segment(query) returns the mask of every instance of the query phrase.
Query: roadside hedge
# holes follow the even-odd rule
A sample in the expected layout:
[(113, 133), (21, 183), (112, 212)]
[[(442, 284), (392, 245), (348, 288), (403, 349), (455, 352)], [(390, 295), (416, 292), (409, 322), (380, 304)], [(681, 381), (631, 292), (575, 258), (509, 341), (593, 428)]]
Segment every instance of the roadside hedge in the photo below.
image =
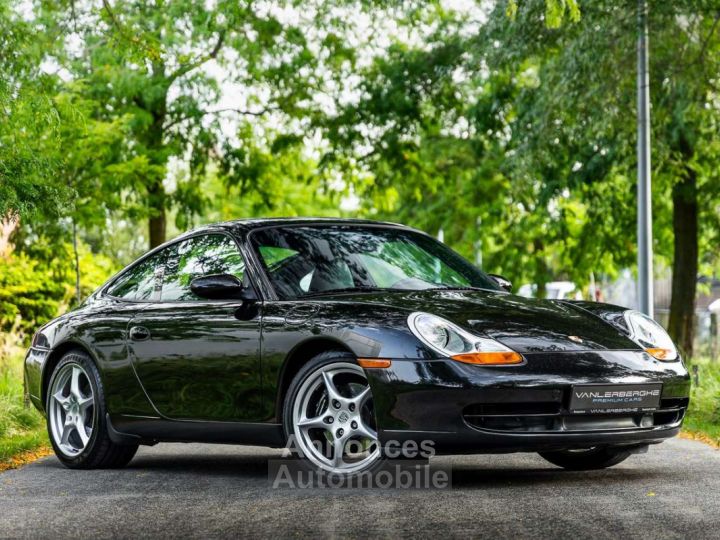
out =
[[(67, 256), (50, 260), (33, 258), (22, 252), (15, 252), (0, 258), (0, 333), (11, 333), (17, 335), (25, 343), (39, 326), (71, 308), (75, 307), (77, 300), (75, 284), (74, 258), (70, 246), (63, 246)], [(89, 295), (118, 269), (118, 265), (105, 256), (92, 253), (87, 246), (81, 244), (79, 252), (81, 276), (81, 299)]]
[(62, 306), (67, 306), (74, 289), (54, 274), (50, 268), (22, 254), (18, 255), (13, 254), (6, 258), (0, 258), (0, 331), (7, 332), (14, 331), (26, 335), (32, 332), (39, 325), (57, 316)]

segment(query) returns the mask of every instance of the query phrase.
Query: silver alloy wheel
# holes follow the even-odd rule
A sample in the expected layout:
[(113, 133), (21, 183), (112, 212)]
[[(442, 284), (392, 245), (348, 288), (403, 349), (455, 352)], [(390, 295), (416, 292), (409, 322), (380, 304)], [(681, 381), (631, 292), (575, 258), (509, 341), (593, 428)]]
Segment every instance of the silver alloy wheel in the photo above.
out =
[(74, 457), (81, 453), (87, 446), (93, 431), (95, 419), (95, 406), (93, 390), (87, 373), (79, 364), (71, 363), (62, 367), (54, 379), (50, 390), (49, 407), (49, 417), (51, 433), (55, 443), (62, 453), (69, 457)]
[(297, 392), (293, 407), (293, 429), (297, 446), (302, 455), (315, 465), (329, 472), (343, 474), (358, 472), (369, 467), (380, 457), (380, 449), (374, 422), (371, 391), (362, 368), (356, 364), (348, 362), (338, 362), (321, 367), (307, 377)]

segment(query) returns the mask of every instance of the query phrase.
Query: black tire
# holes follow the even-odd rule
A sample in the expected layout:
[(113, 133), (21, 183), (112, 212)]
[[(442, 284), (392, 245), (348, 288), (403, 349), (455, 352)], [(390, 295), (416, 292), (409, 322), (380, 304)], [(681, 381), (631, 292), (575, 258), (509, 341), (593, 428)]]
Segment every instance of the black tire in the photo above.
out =
[[(290, 384), (284, 399), (282, 416), (284, 433), (286, 442), (294, 435), (293, 418), (293, 409), (294, 403), (306, 379), (322, 367), (338, 363), (349, 363), (357, 366), (356, 358), (352, 354), (342, 351), (328, 351), (319, 354), (307, 362), (294, 377)], [(296, 458), (302, 457), (298, 453), (293, 445), (289, 445), (289, 449)], [(381, 459), (377, 459), (367, 470), (373, 470), (380, 465)], [(301, 461), (305, 467), (312, 468), (314, 467), (306, 457)]]
[(604, 469), (618, 464), (625, 460), (631, 455), (632, 451), (609, 447), (604, 448), (594, 448), (586, 450), (570, 450), (547, 452), (540, 452), (539, 455), (551, 463), (568, 470), (580, 471)]
[[(115, 443), (109, 438), (106, 417), (106, 409), (103, 385), (98, 371), (93, 361), (84, 351), (74, 350), (65, 354), (54, 368), (48, 386), (46, 405), (48, 435), (56, 455), (63, 465), (72, 469), (88, 469), (121, 468), (127, 465), (131, 461), (138, 449), (138, 445), (123, 445)], [(54, 386), (55, 379), (64, 368), (73, 364), (78, 365), (83, 369), (92, 388), (94, 401), (93, 406), (93, 429), (87, 444), (81, 452), (73, 456), (66, 455), (59, 447), (55, 439), (51, 426), (50, 402), (53, 398), (51, 390)]]

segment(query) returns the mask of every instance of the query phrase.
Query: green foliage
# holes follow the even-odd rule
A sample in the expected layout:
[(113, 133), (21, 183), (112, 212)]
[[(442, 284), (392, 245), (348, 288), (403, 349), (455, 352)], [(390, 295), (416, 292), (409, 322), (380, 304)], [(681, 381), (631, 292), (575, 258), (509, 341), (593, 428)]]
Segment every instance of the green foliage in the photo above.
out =
[[(413, 26), (415, 32), (426, 32), (419, 40), (395, 43), (359, 72), (358, 97), (321, 123), (330, 146), (320, 163), (354, 172), (367, 214), (407, 222), (433, 233), (442, 228), (447, 242), (470, 258), (481, 258), (486, 270), (507, 274), (514, 282), (542, 283), (562, 277), (586, 285), (591, 273), (612, 277), (622, 268), (635, 265), (635, 62), (637, 30), (636, 5), (609, 0), (582, 4), (568, 1), (529, 0), (496, 4), (486, 24), (475, 29), (465, 15), (448, 13), (430, 15), (435, 25)], [(718, 55), (711, 53), (720, 46), (711, 1), (701, 9), (690, 2), (651, 5), (651, 93), (653, 97), (654, 230), (656, 257), (661, 264), (674, 260), (671, 196), (690, 170), (699, 173), (701, 220), (704, 272), (715, 273), (719, 261), (709, 239), (718, 239), (717, 194), (717, 143), (711, 133), (718, 123), (714, 84)], [(683, 62), (677, 55), (681, 49), (692, 60)]]
[[(564, 261), (550, 267), (550, 244), (554, 257), (564, 257), (557, 244), (565, 238), (569, 225), (577, 227), (578, 216), (586, 215), (576, 203), (543, 193), (533, 174), (515, 178), (507, 164), (508, 158), (516, 150), (517, 142), (507, 137), (508, 130), (516, 115), (514, 103), (529, 81), (516, 82), (504, 72), (488, 77), (475, 72), (469, 64), (479, 59), (467, 57), (473, 45), (458, 35), (448, 37), (442, 25), (426, 40), (434, 46), (392, 47), (386, 57), (380, 57), (363, 72), (363, 99), (345, 107), (337, 117), (329, 119), (326, 128), (332, 146), (322, 163), (345, 167), (349, 162), (372, 174), (369, 181), (358, 184), (365, 199), (365, 211), (374, 216), (408, 223), (432, 233), (442, 228), (448, 243), (472, 260), (482, 249), (482, 264), (488, 270), (506, 274), (514, 281), (546, 282)], [(555, 214), (569, 214), (568, 220), (553, 219)]]
[[(515, 21), (509, 21), (505, 13), (498, 9), (490, 16), (485, 38), (477, 41), (490, 70), (521, 70), (531, 64), (537, 72), (537, 85), (521, 93), (515, 102), (516, 118), (508, 125), (518, 150), (507, 163), (516, 177), (539, 178), (543, 186), (541, 204), (565, 191), (595, 212), (586, 236), (594, 240), (570, 251), (569, 263), (578, 270), (612, 273), (620, 266), (630, 266), (634, 257), (634, 219), (635, 191), (632, 187), (636, 166), (634, 117), (636, 108), (636, 55), (638, 24), (637, 4), (610, 0), (585, 3), (581, 20), (556, 31), (539, 24), (539, 15), (546, 4), (540, 0), (519, 3)], [(720, 38), (717, 29), (719, 2), (683, 2), (649, 3), (650, 91), (652, 102), (652, 166), (654, 254), (657, 261), (672, 262), (672, 298), (668, 330), (687, 356), (692, 356), (692, 324), (685, 324), (694, 311), (697, 273), (716, 275), (720, 266), (717, 250), (706, 248), (698, 258), (698, 246), (710, 246), (709, 238), (717, 239), (717, 166), (717, 147), (709, 133), (718, 126), (717, 78)], [(602, 265), (596, 264), (598, 254), (616, 253), (618, 259), (605, 257)], [(622, 249), (621, 230), (632, 240)], [(487, 44), (501, 41), (505, 46), (491, 49)], [(611, 216), (613, 228), (608, 229), (606, 216)], [(622, 189), (603, 189), (602, 184)]]
[(39, 75), (38, 69), (43, 53), (43, 39), (35, 33), (30, 25), (12, 10), (14, 2), (8, 0), (0, 0), (0, 78), (0, 109), (3, 118), (0, 124), (0, 216), (5, 216), (9, 213), (57, 215), (62, 201), (67, 200), (69, 193), (61, 183), (53, 182), (52, 173), (55, 165), (56, 153), (44, 153), (44, 138), (49, 136), (54, 140), (52, 133), (57, 128), (58, 120), (51, 98), (54, 88), (54, 81), (50, 77)]
[[(580, 19), (580, 7), (577, 0), (545, 0), (545, 20), (548, 28), (558, 28), (562, 26), (566, 15), (571, 22), (578, 22)], [(513, 21), (516, 19), (518, 10), (518, 0), (508, 0), (505, 10), (507, 16)]]
[[(232, 117), (261, 117), (271, 112), (283, 112), (291, 118), (298, 102), (308, 98), (309, 80), (319, 51), (310, 47), (303, 23), (281, 18), (279, 10), (251, 1), (222, 0), (210, 6), (203, 0), (175, 0), (158, 9), (147, 3), (105, 2), (101, 5), (70, 2), (41, 2), (38, 17), (56, 38), (50, 53), (53, 60), (73, 75), (73, 86), (80, 86), (84, 104), (83, 116), (92, 120), (85, 145), (75, 147), (97, 155), (93, 161), (82, 151), (64, 157), (63, 175), (78, 192), (78, 203), (86, 199), (84, 218), (105, 219), (102, 209), (120, 209), (132, 220), (149, 219), (150, 247), (165, 240), (166, 211), (176, 208), (177, 226), (184, 229), (194, 216), (201, 214), (207, 201), (201, 186), (211, 161), (235, 160), (236, 149), (223, 137), (223, 122)], [(229, 108), (219, 107), (224, 84), (246, 89), (241, 102)], [(331, 7), (323, 2), (308, 4), (305, 8), (314, 12), (319, 26)], [(323, 39), (317, 45), (330, 51), (329, 56), (348, 54), (331, 39)], [(175, 160), (183, 161), (183, 172), (166, 183), (169, 164)], [(81, 39), (81, 51), (68, 46), (65, 38), (69, 33)], [(85, 163), (103, 169), (102, 173), (77, 166)], [(297, 8), (293, 2), (284, 2), (278, 7)], [(105, 144), (106, 135), (119, 137)], [(252, 174), (245, 174), (246, 181), (252, 181)]]
[(32, 332), (34, 328), (58, 315), (60, 306), (66, 298), (67, 292), (65, 285), (55, 280), (50, 269), (24, 255), (18, 255), (4, 260), (0, 258), (0, 330), (7, 332), (11, 330), (19, 324), (21, 330), (25, 333)]
[(274, 133), (268, 129), (256, 134), (251, 124), (242, 124), (238, 132), (238, 139), (234, 146), (226, 148), (226, 156), (217, 170), (211, 169), (203, 184), (203, 191), (206, 197), (206, 211), (202, 218), (203, 223), (256, 216), (340, 216), (343, 212), (339, 209), (344, 195), (348, 195), (353, 178), (350, 174), (343, 177), (335, 177), (322, 170), (316, 161), (307, 153), (302, 139), (292, 135)]
[(23, 401), (22, 355), (3, 341), (0, 345), (0, 462), (24, 450), (30, 450), (47, 443), (47, 439), (43, 417), (33, 408), (25, 408)]
[[(64, 245), (66, 259), (56, 259), (45, 263), (41, 257), (31, 258), (27, 253), (14, 254), (0, 260), (0, 335), (4, 332), (15, 332), (26, 341), (38, 327), (61, 313), (74, 304), (76, 296), (75, 285), (75, 277), (70, 260), (70, 246)], [(80, 255), (81, 279), (81, 296), (85, 297), (106, 280), (118, 266), (105, 257), (94, 255), (83, 246)]]
[(690, 431), (701, 433), (713, 440), (716, 444), (720, 444), (720, 363), (712, 363), (706, 361), (694, 363), (698, 370), (698, 385), (693, 386), (691, 395), (690, 408), (683, 426)]

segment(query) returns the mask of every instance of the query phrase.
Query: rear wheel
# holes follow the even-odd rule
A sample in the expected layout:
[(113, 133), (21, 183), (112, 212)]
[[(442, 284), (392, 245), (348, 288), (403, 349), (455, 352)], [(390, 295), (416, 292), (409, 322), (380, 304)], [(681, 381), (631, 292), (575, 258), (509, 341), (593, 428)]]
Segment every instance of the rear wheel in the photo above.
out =
[(80, 469), (103, 468), (117, 468), (125, 466), (132, 458), (138, 449), (138, 445), (120, 445), (112, 442), (109, 438), (105, 416), (104, 390), (96, 367), (87, 354), (80, 351), (72, 351), (65, 354), (55, 368), (49, 382), (46, 407), (48, 432), (51, 443), (58, 458), (66, 467)]
[(380, 460), (380, 451), (375, 422), (371, 389), (363, 370), (356, 362), (354, 358), (343, 353), (324, 353), (312, 359), (295, 377), (290, 386), (285, 400), (283, 417), (286, 435), (294, 437), (289, 445), (297, 455), (306, 459), (312, 464), (334, 474), (350, 474), (368, 470)]
[(578, 450), (568, 450), (539, 453), (542, 457), (551, 463), (569, 470), (593, 470), (607, 468), (619, 464), (631, 455), (631, 451), (615, 448), (606, 448), (593, 448)]

